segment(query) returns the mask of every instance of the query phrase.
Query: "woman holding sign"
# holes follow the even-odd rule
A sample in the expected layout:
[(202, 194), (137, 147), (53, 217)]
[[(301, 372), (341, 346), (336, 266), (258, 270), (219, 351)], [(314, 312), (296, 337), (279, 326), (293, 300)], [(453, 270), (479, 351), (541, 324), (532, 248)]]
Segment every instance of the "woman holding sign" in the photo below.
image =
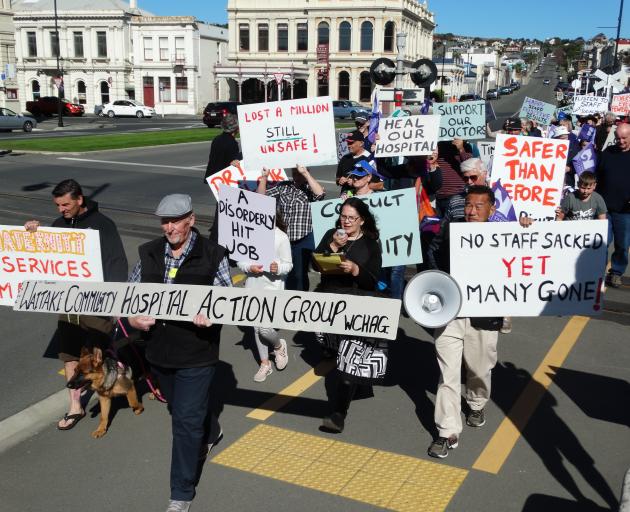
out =
[[(322, 271), (320, 284), (315, 291), (331, 293), (377, 295), (376, 288), (382, 265), (379, 233), (374, 217), (365, 203), (355, 197), (345, 200), (335, 227), (326, 232), (313, 254), (315, 267)], [(324, 345), (337, 350), (337, 365), (339, 376), (332, 406), (332, 414), (323, 419), (322, 430), (339, 433), (343, 431), (345, 419), (351, 401), (359, 384), (366, 384), (384, 378), (387, 362), (387, 346), (386, 341), (340, 335), (319, 334), (320, 338)]]

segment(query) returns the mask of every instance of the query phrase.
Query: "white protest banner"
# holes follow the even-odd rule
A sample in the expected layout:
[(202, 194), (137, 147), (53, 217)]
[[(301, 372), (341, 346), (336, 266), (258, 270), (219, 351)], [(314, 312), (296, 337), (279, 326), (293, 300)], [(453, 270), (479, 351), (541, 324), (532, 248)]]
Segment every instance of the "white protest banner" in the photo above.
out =
[(527, 118), (545, 126), (550, 125), (553, 116), (556, 110), (556, 106), (533, 98), (525, 97), (519, 116), (521, 118)]
[(619, 94), (612, 97), (611, 107), (610, 111), (617, 115), (624, 116), (630, 114), (630, 93), (626, 94)]
[(274, 260), (275, 253), (274, 246), (274, 232), (276, 216), (276, 202), (275, 198), (244, 190), (221, 185), (219, 190), (218, 221), (218, 243), (227, 249), (230, 259), (237, 261), (251, 261), (266, 267)]
[[(206, 180), (215, 198), (218, 202), (219, 187), (223, 185), (238, 188), (244, 188), (248, 190), (254, 191), (261, 175), (260, 171), (255, 171), (247, 170), (242, 161), (239, 165), (234, 166), (230, 166), (207, 177)], [(276, 182), (289, 180), (283, 168), (279, 169), (269, 169), (268, 182)]]
[(494, 142), (476, 142), (477, 146), (479, 150), (480, 158), (484, 163), (487, 167), (489, 165), (492, 155), (493, 157), (495, 144)]
[(493, 159), (492, 174), (492, 184), (499, 180), (512, 199), (517, 217), (525, 215), (537, 220), (555, 220), (555, 209), (560, 203), (564, 180), (569, 144), (568, 140), (497, 134)]
[(601, 288), (607, 257), (607, 220), (587, 220), (560, 222), (535, 223), (529, 228), (523, 228), (517, 222), (499, 223), (452, 223), (450, 229), (450, 272), (462, 291), (463, 302), (459, 317), (536, 316), (547, 315), (593, 315), (601, 312)]
[(337, 165), (337, 151), (332, 103), (330, 97), (325, 97), (309, 98), (275, 102), (241, 105), (237, 107), (238, 112), (240, 136), (243, 158), (249, 169), (259, 172), (264, 168), (294, 168), (298, 163), (305, 166), (318, 165)]
[(12, 306), (21, 283), (26, 280), (49, 279), (72, 281), (81, 280), (103, 282), (103, 277), (99, 232), (96, 230), (41, 227), (35, 232), (28, 232), (21, 226), (0, 225), (0, 305)]
[(603, 146), (601, 149), (602, 152), (604, 150), (610, 146), (614, 145), (616, 140), (616, 125), (612, 125)]
[[(408, 188), (393, 191), (374, 193), (357, 197), (365, 202), (376, 219), (379, 230), (382, 253), (382, 267), (388, 267), (418, 263), (422, 262), (422, 256), (419, 233), (418, 211), (414, 188)], [(341, 210), (342, 199), (318, 201), (311, 203), (313, 234), (316, 246), (328, 229), (333, 228)]]
[(604, 112), (608, 110), (608, 97), (603, 97), (587, 95), (578, 95), (574, 97), (573, 110), (573, 115), (589, 115)]
[(437, 150), (437, 143), (441, 117), (428, 115), (412, 115), (414, 116), (380, 118), (378, 131), (379, 137), (376, 144), (375, 157), (400, 156), (428, 155)]
[(293, 330), (347, 334), (389, 339), (396, 339), (401, 305), (400, 300), (345, 294), (260, 290), (230, 287), (140, 283), (72, 283), (37, 281), (24, 282), (14, 306), (14, 310), (35, 312), (126, 317), (145, 315), (160, 320), (191, 321), (196, 314), (203, 314), (214, 323), (232, 325), (270, 327)]
[(485, 111), (487, 102), (483, 101), (471, 101), (451, 103), (435, 103), (433, 106), (433, 113), (440, 116), (440, 127), (438, 141), (450, 141), (454, 139), (462, 139), (466, 140), (481, 139), (486, 138), (486, 115)]

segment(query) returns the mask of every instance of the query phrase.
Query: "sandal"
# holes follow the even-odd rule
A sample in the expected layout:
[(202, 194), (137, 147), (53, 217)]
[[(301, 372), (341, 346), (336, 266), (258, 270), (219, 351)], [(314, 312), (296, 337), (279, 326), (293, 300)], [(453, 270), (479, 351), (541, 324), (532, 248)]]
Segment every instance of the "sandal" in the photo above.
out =
[(64, 421), (70, 421), (70, 423), (63, 427), (57, 424), (57, 430), (70, 430), (85, 416), (85, 412), (82, 413), (74, 414), (70, 414), (66, 413), (62, 419)]

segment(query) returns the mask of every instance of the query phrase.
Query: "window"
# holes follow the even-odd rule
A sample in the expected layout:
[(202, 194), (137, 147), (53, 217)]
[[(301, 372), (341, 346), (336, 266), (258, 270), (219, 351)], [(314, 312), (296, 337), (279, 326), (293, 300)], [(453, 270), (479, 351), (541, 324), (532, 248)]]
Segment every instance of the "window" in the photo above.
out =
[(365, 102), (370, 102), (371, 100), (372, 84), (370, 74), (367, 70), (360, 73), (360, 101)]
[(10, 100), (17, 100), (18, 98), (18, 89), (6, 89), (6, 98)]
[(36, 32), (27, 32), (27, 36), (28, 56), (31, 57), (36, 57), (37, 55), (37, 47)]
[(51, 56), (56, 57), (60, 55), (59, 40), (59, 36), (57, 32), (50, 32)]
[(160, 37), (158, 38), (159, 44), (159, 55), (160, 61), (168, 61), (169, 59), (168, 42), (168, 38), (166, 37)]
[(187, 77), (176, 77), (176, 101), (179, 102), (184, 102), (184, 103), (188, 102), (188, 96)]
[(349, 98), (350, 82), (350, 78), (349, 73), (345, 71), (341, 71), (338, 76), (338, 98), (342, 100), (348, 100)]
[(395, 32), (395, 25), (393, 21), (389, 21), (385, 24), (384, 35), (384, 51), (389, 52), (394, 52)]
[(297, 23), (297, 51), (308, 51), (308, 27), (307, 23)]
[(265, 52), (269, 51), (269, 28), (268, 24), (258, 24), (258, 51)]
[(101, 104), (104, 105), (110, 102), (110, 89), (108, 83), (104, 81), (103, 80), (100, 84), (100, 86)]
[(318, 96), (329, 96), (328, 69), (324, 68), (319, 70), (318, 75)]
[(339, 26), (339, 51), (351, 51), (351, 36), (352, 30), (351, 25), (348, 21), (343, 21)]
[(79, 104), (86, 104), (86, 86), (84, 81), (80, 80), (77, 83), (77, 92), (78, 100)]
[(82, 32), (73, 32), (74, 54), (75, 58), (84, 58), (83, 33)]
[(175, 37), (175, 58), (176, 62), (180, 63), (184, 63), (186, 59), (185, 42), (184, 37)]
[(107, 35), (105, 31), (96, 31), (97, 41), (97, 58), (107, 58)]
[(279, 23), (278, 26), (278, 34), (277, 51), (281, 51), (285, 52), (288, 51), (288, 25), (285, 23)]
[(160, 102), (171, 102), (171, 82), (170, 77), (159, 77), (158, 79), (160, 94)]
[(240, 51), (249, 51), (250, 47), (249, 26), (248, 24), (239, 24), (239, 47)]
[(360, 51), (373, 51), (373, 27), (372, 22), (366, 21), (361, 24), (360, 45)]
[(153, 61), (153, 38), (151, 37), (144, 37), (143, 39), (144, 53), (144, 60), (147, 61)]
[(31, 83), (31, 88), (34, 102), (35, 101), (37, 101), (40, 97), (40, 85), (38, 81), (34, 79)]
[(318, 44), (329, 44), (329, 27), (328, 23), (324, 22), (320, 22), (318, 26), (318, 32), (317, 30), (318, 38)]

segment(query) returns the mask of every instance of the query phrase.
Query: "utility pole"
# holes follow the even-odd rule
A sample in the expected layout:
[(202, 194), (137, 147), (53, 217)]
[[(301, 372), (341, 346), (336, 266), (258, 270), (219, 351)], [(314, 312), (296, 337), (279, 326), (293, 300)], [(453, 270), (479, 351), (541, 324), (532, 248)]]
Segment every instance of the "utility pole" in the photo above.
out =
[(64, 94), (64, 86), (63, 75), (60, 64), (60, 41), (58, 25), (57, 0), (54, 0), (54, 10), (55, 30), (55, 34), (57, 46), (56, 56), (58, 97), (58, 127), (64, 127), (63, 118), (63, 108), (62, 101)]
[(406, 45), (406, 33), (398, 32), (396, 35), (396, 44), (398, 52), (397, 54), (396, 61), (395, 90), (394, 92), (395, 108), (402, 108), (403, 90), (403, 78), (405, 73), (404, 66), (404, 52)]
[(623, 8), (624, 0), (620, 0), (620, 7), (617, 28), (616, 39), (615, 43), (614, 60), (614, 72), (618, 72), (621, 68), (619, 64), (618, 53), (618, 49), (620, 34), (621, 24), (622, 20)]

